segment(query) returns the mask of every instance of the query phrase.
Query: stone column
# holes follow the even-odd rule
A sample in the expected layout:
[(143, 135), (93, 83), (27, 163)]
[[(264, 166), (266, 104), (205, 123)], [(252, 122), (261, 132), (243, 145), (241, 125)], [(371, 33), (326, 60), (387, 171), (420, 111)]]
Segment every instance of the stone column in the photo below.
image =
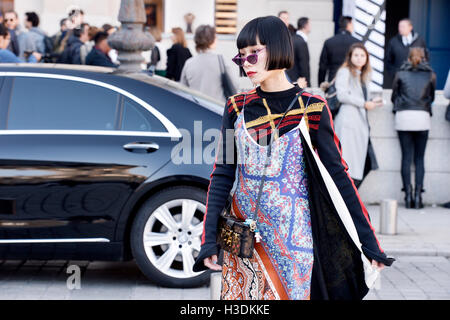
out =
[(108, 42), (110, 46), (118, 51), (118, 60), (120, 61), (120, 65), (118, 71), (123, 73), (142, 72), (141, 63), (145, 62), (141, 54), (142, 51), (147, 51), (153, 48), (155, 41), (151, 34), (143, 32), (143, 27), (146, 21), (144, 2), (143, 0), (121, 0), (121, 4), (118, 19), (121, 23), (121, 28), (110, 36), (108, 38)]

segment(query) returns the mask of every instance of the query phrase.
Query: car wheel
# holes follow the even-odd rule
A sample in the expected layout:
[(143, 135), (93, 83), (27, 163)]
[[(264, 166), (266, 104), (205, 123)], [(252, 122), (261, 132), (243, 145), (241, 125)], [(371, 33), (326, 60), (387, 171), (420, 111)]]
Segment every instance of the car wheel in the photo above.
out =
[(195, 260), (200, 250), (203, 227), (203, 218), (206, 211), (206, 192), (199, 188), (183, 186), (169, 188), (159, 192), (147, 200), (138, 211), (131, 230), (131, 249), (137, 264), (142, 272), (151, 280), (159, 285), (169, 287), (179, 287), (183, 288), (201, 286), (209, 281), (209, 272), (193, 272), (192, 268)]

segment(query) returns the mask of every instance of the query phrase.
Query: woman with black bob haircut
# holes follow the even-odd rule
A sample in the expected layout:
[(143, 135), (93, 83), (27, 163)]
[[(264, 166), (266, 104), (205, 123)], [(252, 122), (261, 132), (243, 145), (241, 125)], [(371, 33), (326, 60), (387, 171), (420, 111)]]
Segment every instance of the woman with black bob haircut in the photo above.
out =
[[(303, 91), (298, 85), (289, 83), (284, 70), (291, 67), (293, 62), (292, 42), (287, 28), (278, 17), (269, 16), (254, 19), (244, 26), (237, 39), (238, 54), (232, 59), (251, 80), (256, 88), (248, 92), (237, 94), (228, 98), (223, 115), (222, 134), (219, 142), (216, 161), (211, 176), (204, 219), (201, 248), (193, 268), (196, 272), (209, 269), (222, 271), (221, 299), (281, 299), (285, 300), (328, 299), (362, 299), (367, 293), (378, 273), (386, 265), (391, 265), (394, 259), (388, 258), (381, 248), (367, 212), (347, 171), (347, 166), (341, 155), (340, 143), (334, 132), (330, 110), (323, 98)], [(219, 215), (229, 206), (232, 216), (256, 226), (254, 251), (251, 258), (242, 258), (224, 250), (222, 266), (217, 263), (219, 250), (216, 240)], [(237, 184), (229, 198), (236, 176)]]

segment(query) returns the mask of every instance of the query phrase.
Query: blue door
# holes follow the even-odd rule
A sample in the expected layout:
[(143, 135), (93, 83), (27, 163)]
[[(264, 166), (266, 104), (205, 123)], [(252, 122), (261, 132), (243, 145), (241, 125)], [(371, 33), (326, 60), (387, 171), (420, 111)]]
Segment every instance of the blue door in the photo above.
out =
[(446, 0), (410, 0), (410, 17), (413, 22), (416, 31), (423, 36), (430, 51), (430, 63), (437, 76), (437, 89), (442, 90), (444, 86), (450, 66), (450, 36), (448, 32), (450, 29), (450, 1)]

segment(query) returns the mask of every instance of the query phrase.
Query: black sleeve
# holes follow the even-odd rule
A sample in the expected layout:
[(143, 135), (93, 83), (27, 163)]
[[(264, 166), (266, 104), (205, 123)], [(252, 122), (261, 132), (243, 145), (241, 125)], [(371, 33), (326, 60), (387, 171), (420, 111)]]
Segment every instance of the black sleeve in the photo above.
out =
[(173, 51), (175, 51), (173, 49), (169, 49), (168, 51), (167, 49), (167, 60), (166, 77), (170, 79), (174, 79), (176, 71), (175, 72), (176, 66), (176, 56)]
[(396, 103), (395, 103), (398, 96), (399, 90), (399, 77), (397, 72), (396, 74), (392, 84), (392, 90), (391, 101), (393, 104), (393, 111), (395, 114), (396, 108)]
[[(309, 69), (308, 65), (309, 61), (307, 61), (308, 52), (308, 48), (306, 42), (303, 42), (299, 44), (299, 48), (298, 49), (300, 54), (299, 57), (298, 61), (299, 71), (299, 77), (304, 77), (308, 80), (309, 80), (308, 69)], [(309, 84), (308, 82), (308, 86), (311, 86), (310, 82)]]
[(431, 103), (432, 104), (435, 98), (436, 80), (436, 75), (433, 71), (432, 73), (429, 85), (429, 92), (428, 96), (430, 107), (430, 116), (434, 115), (433, 114), (432, 109)]
[(349, 169), (342, 156), (342, 151), (340, 143), (334, 131), (332, 119), (330, 111), (326, 102), (321, 115), (319, 126), (313, 141), (313, 135), (311, 135), (312, 141), (316, 146), (319, 157), (329, 173), (340, 192), (349, 211), (356, 228), (362, 247), (363, 252), (369, 259), (378, 261), (390, 266), (394, 260), (393, 258), (388, 258), (382, 249), (376, 237), (374, 228), (372, 227), (369, 215), (365, 207), (360, 198), (357, 190), (347, 171)]
[(318, 81), (318, 85), (319, 87), (321, 83), (325, 81), (328, 65), (328, 59), (327, 46), (327, 42), (325, 42), (320, 56), (319, 67)]
[(203, 260), (211, 255), (218, 254), (219, 249), (216, 243), (216, 235), (218, 219), (225, 206), (234, 183), (237, 164), (236, 147), (234, 137), (234, 125), (235, 115), (234, 111), (228, 112), (232, 103), (228, 102), (224, 110), (221, 135), (218, 145), (216, 159), (210, 178), (210, 182), (207, 196), (206, 211), (203, 224), (202, 244), (200, 252), (193, 267), (193, 271), (197, 272), (208, 269), (204, 265)]
[(393, 46), (393, 40), (391, 39), (388, 44), (386, 52), (386, 56), (385, 61), (386, 69), (388, 72), (390, 76), (394, 76), (395, 69), (394, 64), (395, 60)]

